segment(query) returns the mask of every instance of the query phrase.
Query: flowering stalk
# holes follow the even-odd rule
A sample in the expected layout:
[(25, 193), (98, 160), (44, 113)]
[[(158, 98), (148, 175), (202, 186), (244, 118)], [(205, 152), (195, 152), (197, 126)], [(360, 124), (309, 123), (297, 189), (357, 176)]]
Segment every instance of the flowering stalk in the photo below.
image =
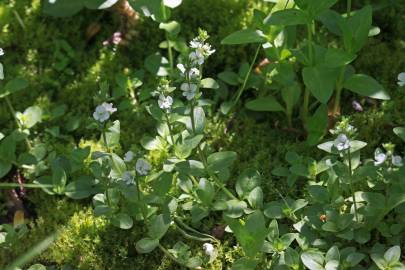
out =
[(348, 158), (349, 171), (350, 189), (351, 189), (352, 197), (354, 205), (354, 209), (356, 221), (359, 222), (357, 206), (354, 190), (353, 185), (353, 175), (352, 168), (351, 155), (350, 146), (347, 150)]

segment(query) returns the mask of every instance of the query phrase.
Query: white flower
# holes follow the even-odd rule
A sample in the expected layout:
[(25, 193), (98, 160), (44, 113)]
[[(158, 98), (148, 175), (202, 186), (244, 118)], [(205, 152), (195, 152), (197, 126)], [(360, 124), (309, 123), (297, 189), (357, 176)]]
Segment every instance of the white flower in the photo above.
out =
[(180, 71), (181, 76), (185, 77), (187, 72), (188, 74), (188, 78), (191, 79), (197, 79), (199, 77), (200, 73), (199, 69), (195, 68), (192, 68), (187, 71), (186, 67), (182, 64), (178, 64), (177, 67)]
[(387, 155), (379, 148), (378, 147), (375, 151), (374, 155), (375, 157), (374, 165), (377, 166), (382, 164), (386, 161), (387, 157)]
[(50, 5), (51, 4), (53, 4), (57, 1), (55, 0), (49, 0)]
[(131, 172), (127, 171), (125, 171), (122, 175), (122, 180), (128, 185), (130, 185), (134, 183), (134, 178)]
[(195, 84), (187, 83), (183, 83), (180, 88), (183, 92), (183, 97), (184, 95), (187, 99), (188, 100), (192, 100), (195, 96), (197, 92), (197, 85)]
[(350, 142), (348, 138), (345, 134), (339, 134), (337, 138), (336, 138), (334, 142), (334, 146), (336, 147), (338, 151), (342, 151), (348, 149), (350, 146)]
[(137, 160), (135, 168), (136, 170), (139, 174), (144, 176), (148, 174), (151, 168), (151, 166), (146, 160), (141, 158)]
[(196, 49), (201, 48), (203, 47), (204, 43), (203, 43), (198, 39), (200, 38), (194, 38), (194, 39), (190, 41), (190, 48)]
[(116, 112), (117, 110), (118, 109), (114, 108), (112, 103), (107, 103), (105, 102), (100, 105), (97, 106), (94, 113), (93, 114), (94, 119), (102, 123), (108, 120), (112, 113)]
[(4, 51), (1, 47), (0, 49), (0, 56), (3, 56), (4, 55)]
[(215, 248), (212, 244), (208, 243), (204, 243), (203, 245), (203, 249), (206, 255), (211, 256), (209, 257), (215, 256)]
[(212, 49), (211, 45), (207, 43), (205, 44), (204, 44), (201, 50), (202, 50), (202, 54), (206, 57), (210, 56), (211, 55), (215, 52), (215, 49)]
[(131, 151), (129, 151), (125, 153), (124, 160), (125, 162), (129, 162), (133, 160), (134, 156), (134, 153)]
[(165, 97), (163, 94), (160, 94), (158, 102), (159, 107), (163, 110), (170, 110), (172, 106), (173, 102), (173, 98), (170, 96)]
[(205, 59), (204, 60), (204, 55), (199, 51), (194, 51), (189, 54), (189, 58), (193, 65), (201, 65), (203, 64)]
[(4, 71), (2, 63), (0, 63), (0, 80), (3, 80), (4, 78)]
[(402, 159), (402, 157), (397, 155), (393, 155), (392, 158), (392, 163), (394, 166), (401, 167), (403, 166)]
[(402, 87), (403, 86), (405, 86), (405, 72), (402, 72), (398, 74), (398, 85)]

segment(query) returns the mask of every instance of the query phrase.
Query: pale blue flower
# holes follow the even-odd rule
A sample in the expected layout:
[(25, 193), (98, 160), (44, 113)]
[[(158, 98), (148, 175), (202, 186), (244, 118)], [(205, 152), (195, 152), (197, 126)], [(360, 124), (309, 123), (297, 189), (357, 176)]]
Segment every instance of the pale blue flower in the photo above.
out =
[(111, 114), (117, 111), (117, 109), (113, 107), (113, 105), (114, 104), (105, 102), (100, 105), (97, 106), (94, 113), (93, 114), (93, 118), (97, 121), (101, 122), (101, 123), (106, 121), (110, 118)]
[(392, 163), (394, 166), (401, 167), (403, 166), (402, 157), (397, 155), (393, 155), (392, 158)]
[(122, 180), (123, 180), (125, 184), (130, 185), (134, 183), (134, 177), (131, 172), (127, 171), (125, 171), (122, 175)]
[(398, 85), (402, 87), (403, 86), (405, 86), (405, 72), (402, 72), (398, 74)]
[(189, 58), (193, 65), (201, 65), (203, 64), (205, 59), (203, 54), (199, 51), (194, 51), (189, 54)]
[(134, 153), (131, 151), (127, 151), (129, 152), (126, 152), (124, 156), (124, 160), (125, 162), (129, 162), (133, 160), (134, 156)]
[(334, 146), (336, 147), (338, 151), (341, 151), (346, 150), (350, 148), (350, 141), (348, 137), (344, 134), (339, 134), (337, 138), (336, 138), (334, 142)]
[(141, 158), (137, 160), (135, 168), (138, 173), (143, 176), (147, 175), (151, 169), (151, 165), (146, 160)]
[(173, 102), (173, 98), (170, 96), (165, 97), (163, 94), (160, 94), (158, 102), (159, 107), (163, 110), (165, 110), (169, 111), (171, 109)]
[(183, 83), (180, 88), (183, 92), (183, 97), (184, 95), (187, 99), (188, 100), (192, 100), (195, 96), (197, 92), (197, 88), (198, 88), (196, 84), (188, 83)]
[(382, 164), (386, 161), (387, 157), (386, 153), (385, 153), (379, 148), (378, 147), (375, 151), (374, 156), (375, 162), (374, 160), (374, 165), (377, 166), (381, 165)]

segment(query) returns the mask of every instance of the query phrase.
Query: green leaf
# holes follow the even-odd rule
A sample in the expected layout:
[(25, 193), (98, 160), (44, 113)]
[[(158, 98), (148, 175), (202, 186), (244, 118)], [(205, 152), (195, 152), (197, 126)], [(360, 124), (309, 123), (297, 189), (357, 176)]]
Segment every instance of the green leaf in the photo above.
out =
[(251, 191), (248, 196), (248, 201), (252, 208), (257, 209), (261, 209), (263, 206), (263, 197), (264, 197), (262, 189), (258, 186)]
[(30, 128), (32, 127), (42, 120), (42, 110), (40, 107), (36, 106), (31, 106), (25, 110), (23, 114), (19, 115), (17, 113), (17, 116), (26, 128)]
[(143, 254), (145, 253), (149, 253), (155, 249), (159, 244), (159, 240), (158, 239), (144, 238), (143, 238), (136, 243), (136, 249), (139, 253)]
[[(201, 134), (204, 132), (205, 124), (206, 120), (205, 113), (202, 107), (195, 107), (194, 110), (194, 119), (195, 129), (195, 133), (200, 134)], [(192, 131), (191, 124), (190, 126), (190, 127)]]
[(280, 10), (270, 14), (266, 19), (265, 17), (264, 23), (267, 25), (280, 25), (285, 26), (300, 25), (304, 25), (310, 22), (310, 21), (306, 13), (301, 10), (297, 9), (287, 9), (283, 10)]
[(372, 26), (372, 7), (369, 5), (365, 5), (362, 9), (352, 12), (351, 16), (343, 20), (339, 21), (339, 25), (342, 32), (343, 32), (344, 42), (346, 49), (350, 52), (356, 53), (361, 49), (367, 40), (369, 32)]
[(81, 10), (84, 6), (83, 0), (58, 0), (54, 3), (50, 3), (50, 2), (46, 0), (47, 1), (43, 1), (43, 11), (45, 14), (57, 17), (66, 17), (71, 16), (75, 14)]
[(313, 19), (315, 19), (317, 15), (333, 6), (337, 1), (338, 0), (324, 0), (320, 1), (316, 0), (297, 0), (296, 3), (299, 8), (306, 11), (310, 14)]
[(237, 218), (241, 217), (244, 213), (244, 210), (248, 208), (247, 204), (243, 201), (237, 200), (230, 200), (226, 202), (227, 208), (226, 212), (224, 213), (227, 217), (232, 218)]
[(111, 159), (109, 159), (109, 161), (111, 168), (111, 176), (114, 178), (120, 178), (122, 175), (126, 170), (126, 165), (122, 158), (115, 154), (116, 153), (111, 153)]
[(356, 57), (356, 55), (339, 49), (332, 48), (328, 48), (326, 54), (325, 53), (325, 58), (321, 65), (322, 66), (330, 68), (335, 68), (345, 66), (351, 63)]
[(197, 194), (199, 199), (206, 205), (210, 205), (211, 204), (213, 199), (214, 199), (215, 193), (215, 189), (213, 184), (208, 180), (204, 178), (201, 178), (199, 182), (199, 184), (196, 191)]
[(313, 270), (324, 270), (323, 266), (324, 260), (324, 259), (321, 253), (319, 252), (310, 250), (301, 254), (301, 259), (303, 263), (308, 269)]
[(156, 54), (149, 55), (145, 60), (144, 65), (147, 71), (148, 71), (154, 75), (159, 76), (167, 76), (168, 72), (166, 67), (168, 63), (168, 60), (160, 55), (159, 53), (154, 53)]
[(393, 264), (397, 262), (399, 262), (401, 255), (401, 251), (400, 246), (397, 245), (390, 248), (384, 253), (384, 258), (387, 262), (389, 265)]
[(181, 29), (181, 28), (180, 24), (176, 21), (169, 21), (171, 22), (163, 23), (163, 22), (159, 24), (159, 29), (165, 30), (168, 33), (172, 36), (174, 36), (178, 35)]
[(383, 270), (387, 269), (388, 264), (383, 257), (379, 254), (378, 254), (375, 253), (370, 255), (371, 259), (372, 259), (379, 269)]
[(193, 149), (195, 149), (199, 144), (203, 138), (203, 135), (200, 134), (190, 138), (185, 139), (181, 144), (176, 144), (175, 147), (175, 155), (180, 159), (185, 159), (189, 157), (192, 153)]
[(67, 176), (65, 171), (62, 167), (58, 166), (54, 166), (52, 169), (52, 183), (54, 187), (54, 191), (58, 194), (62, 194), (65, 192), (65, 188), (67, 180)]
[(235, 261), (232, 265), (232, 270), (255, 270), (258, 263), (258, 261), (253, 259), (247, 258), (239, 258), (239, 259)]
[(77, 180), (69, 183), (66, 187), (65, 192), (66, 196), (67, 196), (73, 199), (83, 199), (88, 197), (91, 195), (96, 193), (98, 189), (97, 189), (95, 180), (93, 178), (85, 176), (82, 176)]
[(334, 245), (334, 246), (331, 247), (327, 252), (325, 258), (327, 262), (333, 260), (340, 261), (340, 255), (338, 247)]
[(236, 45), (240, 44), (257, 43), (265, 43), (267, 40), (265, 36), (262, 31), (258, 30), (250, 29), (244, 29), (235, 32), (231, 34), (224, 38), (221, 42), (221, 44), (226, 45)]
[(389, 93), (385, 92), (384, 87), (371, 77), (367, 75), (361, 74), (355, 74), (345, 81), (343, 87), (363, 96), (367, 96), (375, 99), (388, 100), (390, 99)]
[(327, 106), (322, 104), (318, 107), (313, 116), (309, 117), (308, 121), (307, 122), (307, 129), (308, 133), (307, 142), (310, 146), (314, 146), (315, 145), (322, 139), (326, 132), (328, 125), (328, 110)]
[(354, 252), (350, 254), (345, 258), (346, 263), (351, 267), (353, 267), (360, 263), (365, 257), (365, 255), (361, 253), (355, 252)]
[(145, 135), (141, 140), (140, 142), (143, 148), (150, 151), (155, 150), (163, 150), (164, 148), (164, 147), (159, 137), (156, 136), (155, 138), (151, 137), (152, 136)]
[(274, 111), (272, 112), (279, 111), (284, 111), (284, 109), (276, 99), (272, 96), (266, 96), (268, 97), (263, 97), (247, 102), (245, 106), (249, 109), (255, 111)]
[(205, 78), (203, 79), (202, 79), (200, 83), (201, 83), (201, 88), (212, 89), (218, 89), (219, 87), (219, 85), (214, 79), (210, 78)]
[(219, 78), (226, 83), (230, 85), (236, 86), (239, 85), (239, 77), (237, 73), (230, 71), (225, 71), (218, 74), (218, 78)]
[(284, 216), (283, 209), (282, 205), (278, 202), (270, 202), (265, 205), (265, 210), (264, 212), (265, 216), (271, 219), (279, 219), (283, 217)]
[(22, 90), (28, 86), (28, 81), (22, 78), (15, 78), (10, 81), (1, 89), (0, 90), (0, 98), (2, 98)]
[(304, 82), (306, 86), (311, 92), (321, 103), (326, 104), (329, 100), (333, 93), (336, 81), (338, 77), (339, 73), (337, 69), (333, 69), (321, 67), (315, 66), (317, 67), (305, 67), (303, 70), (303, 76)]
[(118, 228), (127, 230), (133, 227), (133, 220), (128, 214), (124, 213), (119, 213), (115, 215), (114, 215), (112, 219), (112, 224)]
[(398, 136), (405, 142), (405, 127), (397, 127), (393, 129), (394, 133)]
[(46, 270), (46, 267), (44, 265), (40, 264), (35, 264), (31, 266), (26, 270)]
[(115, 120), (112, 125), (112, 126), (109, 127), (105, 134), (106, 136), (106, 140), (109, 148), (111, 149), (115, 149), (120, 147), (119, 140), (120, 142), (120, 124), (119, 120)]
[(0, 159), (0, 180), (3, 177), (8, 174), (12, 167), (12, 164), (6, 161)]
[(148, 227), (148, 236), (152, 238), (153, 239), (161, 239), (166, 233), (170, 226), (171, 221), (169, 217), (162, 214), (161, 214), (151, 218), (150, 223)]
[(251, 168), (248, 168), (243, 171), (238, 178), (235, 187), (237, 193), (238, 193), (239, 197), (243, 198), (248, 195), (251, 191), (260, 185), (261, 181), (261, 177), (260, 173), (256, 170)]
[(237, 156), (236, 152), (228, 151), (225, 151), (221, 152), (217, 152), (210, 155), (209, 155), (207, 159), (208, 167), (211, 171), (217, 171), (230, 167), (235, 160), (236, 160)]

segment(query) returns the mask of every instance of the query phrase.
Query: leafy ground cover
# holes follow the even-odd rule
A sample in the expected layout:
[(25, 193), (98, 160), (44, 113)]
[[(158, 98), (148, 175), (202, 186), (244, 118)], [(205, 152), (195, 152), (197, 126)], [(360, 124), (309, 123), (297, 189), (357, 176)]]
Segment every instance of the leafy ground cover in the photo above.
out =
[[(155, 87), (156, 81), (145, 79), (141, 87), (128, 87), (127, 81), (139, 75), (135, 72), (144, 68), (146, 58), (155, 52), (164, 38), (163, 32), (149, 19), (141, 17), (133, 27), (136, 32), (127, 43), (119, 46), (102, 44), (116, 32), (126, 31), (127, 23), (115, 12), (87, 10), (68, 18), (52, 18), (41, 13), (40, 1), (11, 1), (0, 5), (1, 46), (7, 54), (1, 58), (7, 78), (20, 77), (27, 79), (30, 86), (24, 91), (9, 98), (19, 112), (33, 105), (41, 107), (43, 122), (37, 124), (31, 135), (34, 142), (47, 142), (48, 150), (70, 155), (74, 146), (89, 146), (92, 152), (101, 151), (105, 145), (99, 140), (100, 132), (88, 128), (92, 121), (91, 116), (98, 103), (97, 94), (102, 85), (109, 84), (118, 112), (113, 116), (120, 120), (121, 137), (120, 146), (114, 151), (123, 156), (128, 149), (135, 153), (142, 153), (155, 168), (161, 166), (170, 155), (170, 149), (146, 151), (139, 142), (147, 134), (154, 136), (156, 124), (142, 105), (142, 93)], [(26, 190), (24, 202), (29, 214), (28, 231), (0, 251), (0, 266), (4, 267), (22, 253), (55, 231), (60, 230), (60, 237), (45, 251), (35, 259), (36, 263), (67, 269), (182, 269), (169, 255), (156, 249), (151, 253), (140, 255), (135, 245), (147, 232), (138, 219), (130, 230), (119, 230), (110, 219), (94, 216), (91, 198), (76, 201), (61, 195), (50, 196), (38, 189)], [(273, 170), (286, 164), (286, 153), (291, 152), (318, 160), (325, 156), (317, 147), (309, 147), (301, 133), (286, 127), (283, 114), (255, 112), (239, 107), (230, 118), (216, 113), (217, 105), (208, 111), (205, 132), (207, 142), (214, 151), (233, 151), (239, 154), (231, 169), (230, 186), (236, 183), (236, 179), (248, 168), (259, 171), (262, 179), (261, 187), (266, 201), (280, 201), (280, 193), (292, 198), (298, 198), (304, 194), (305, 181), (301, 179), (294, 185), (289, 185), (284, 176), (274, 176)], [(397, 153), (404, 143), (392, 131), (393, 127), (404, 126), (404, 89), (397, 86), (397, 74), (405, 70), (403, 18), (405, 2), (391, 5), (390, 1), (382, 1), (376, 5), (372, 24), (380, 27), (382, 33), (369, 39), (354, 63), (356, 69), (377, 79), (385, 88), (392, 100), (381, 102), (343, 92), (342, 113), (349, 116), (351, 124), (358, 129), (357, 138), (369, 144), (362, 152), (364, 156), (373, 157), (375, 149), (383, 143), (391, 142), (397, 145)], [(181, 23), (181, 36), (190, 41), (202, 26), (212, 37), (208, 40), (217, 51), (204, 64), (205, 76), (214, 77), (225, 70), (238, 70), (241, 63), (251, 61), (256, 45), (232, 47), (221, 45), (220, 41), (228, 35), (251, 24), (255, 7), (268, 13), (270, 4), (259, 1), (202, 1), (186, 1), (173, 12), (173, 17)], [(220, 245), (215, 245), (217, 254), (212, 263), (205, 265), (209, 269), (228, 269), (246, 253), (245, 246), (238, 244), (240, 237), (225, 233)], [(213, 212), (203, 220), (192, 224), (200, 230), (215, 235), (217, 229), (221, 232), (225, 224), (220, 213)], [(1, 133), (7, 134), (16, 127), (5, 103), (1, 101), (0, 114)], [(5, 192), (0, 195), (2, 200), (1, 221), (5, 223), (12, 221), (7, 204), (10, 195)], [(191, 249), (193, 255), (206, 256), (201, 242), (183, 240)], [(395, 234), (398, 241), (383, 240), (387, 246), (399, 245), (404, 251), (403, 228)], [(174, 246), (178, 240), (178, 234), (169, 230), (163, 241), (166, 246)], [(400, 224), (399, 214), (390, 216), (389, 224)], [(253, 91), (246, 91), (242, 97), (248, 101), (256, 96)], [(354, 2), (353, 10), (363, 7), (368, 1)], [(226, 220), (234, 232), (238, 232), (238, 225)], [(388, 239), (388, 233), (382, 228), (376, 233)], [(259, 263), (259, 269), (267, 269), (269, 261)], [(361, 113), (352, 106), (354, 100), (362, 107)], [(338, 3), (335, 10), (345, 10), (345, 3)], [(362, 263), (369, 268), (378, 258)], [(300, 120), (294, 119), (292, 124), (300, 130)], [(284, 225), (279, 224), (281, 233), (289, 231)], [(89, 32), (99, 26), (100, 30), (94, 36)], [(209, 97), (224, 99), (208, 92)], [(259, 60), (264, 58), (265, 54), (259, 54)]]

